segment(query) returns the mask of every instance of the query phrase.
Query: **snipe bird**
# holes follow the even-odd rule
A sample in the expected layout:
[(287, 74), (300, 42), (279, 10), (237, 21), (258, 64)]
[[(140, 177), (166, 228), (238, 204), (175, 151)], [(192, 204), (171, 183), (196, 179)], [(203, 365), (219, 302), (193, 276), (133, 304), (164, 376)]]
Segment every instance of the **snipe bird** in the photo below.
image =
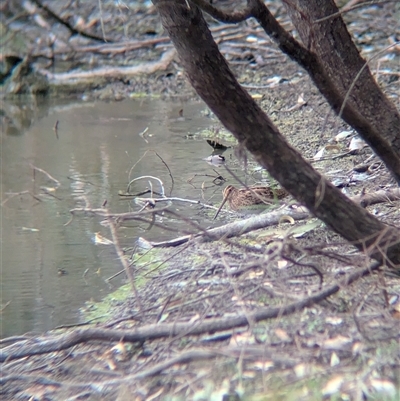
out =
[(274, 188), (263, 186), (256, 186), (239, 189), (229, 184), (223, 191), (223, 200), (221, 204), (214, 217), (215, 220), (227, 200), (232, 210), (244, 213), (256, 213), (263, 210), (275, 200), (282, 199), (288, 195), (287, 191), (281, 188)]

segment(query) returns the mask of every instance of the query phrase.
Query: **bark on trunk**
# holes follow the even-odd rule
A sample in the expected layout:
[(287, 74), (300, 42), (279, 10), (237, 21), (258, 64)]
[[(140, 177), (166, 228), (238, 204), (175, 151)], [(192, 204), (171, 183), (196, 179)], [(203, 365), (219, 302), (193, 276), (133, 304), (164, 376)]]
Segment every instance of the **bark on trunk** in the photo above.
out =
[[(400, 185), (400, 114), (394, 105), (381, 90), (369, 70), (354, 43), (341, 16), (337, 15), (339, 11), (333, 0), (291, 0), (284, 2), (292, 21), (296, 28), (305, 46), (316, 55), (329, 80), (340, 94), (341, 102), (337, 101), (334, 97), (333, 91), (329, 91), (329, 87), (324, 89), (318, 81), (316, 84), (336, 112), (340, 111), (346, 95), (351, 87), (342, 115), (344, 120), (356, 129), (393, 173), (398, 184)], [(335, 17), (328, 17), (336, 14)]]
[(176, 48), (182, 64), (193, 87), (226, 127), (254, 156), (257, 161), (268, 170), (275, 179), (297, 199), (335, 231), (378, 260), (384, 260), (387, 256), (393, 264), (400, 268), (400, 232), (396, 228), (387, 226), (351, 201), (318, 173), (312, 167), (296, 150), (289, 145), (268, 117), (238, 83), (220, 52), (199, 9), (192, 3), (182, 0), (153, 0), (164, 26)]

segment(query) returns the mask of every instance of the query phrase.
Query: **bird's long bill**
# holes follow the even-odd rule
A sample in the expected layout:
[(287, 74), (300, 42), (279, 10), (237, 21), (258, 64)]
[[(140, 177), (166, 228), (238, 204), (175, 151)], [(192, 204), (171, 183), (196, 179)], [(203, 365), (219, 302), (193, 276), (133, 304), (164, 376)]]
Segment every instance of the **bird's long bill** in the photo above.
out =
[(225, 196), (221, 204), (213, 218), (214, 221), (217, 217), (222, 208), (226, 202), (228, 198), (228, 196)]

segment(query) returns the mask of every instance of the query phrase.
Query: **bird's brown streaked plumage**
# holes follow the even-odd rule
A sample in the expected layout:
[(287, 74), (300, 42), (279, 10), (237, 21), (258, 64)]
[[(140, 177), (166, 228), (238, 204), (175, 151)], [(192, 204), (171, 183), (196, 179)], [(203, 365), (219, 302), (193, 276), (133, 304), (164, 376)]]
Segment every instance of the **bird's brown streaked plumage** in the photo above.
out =
[(257, 186), (239, 189), (229, 184), (223, 191), (223, 202), (213, 218), (215, 219), (224, 205), (228, 201), (230, 208), (235, 211), (249, 212), (261, 210), (263, 209), (274, 200), (282, 199), (288, 195), (287, 191), (281, 188), (274, 188), (263, 186)]

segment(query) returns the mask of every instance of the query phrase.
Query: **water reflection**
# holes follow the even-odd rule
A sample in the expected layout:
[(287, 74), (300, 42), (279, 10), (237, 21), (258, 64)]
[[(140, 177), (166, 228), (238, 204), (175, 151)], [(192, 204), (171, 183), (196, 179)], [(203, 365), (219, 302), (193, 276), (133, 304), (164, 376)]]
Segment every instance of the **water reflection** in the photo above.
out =
[[(200, 177), (195, 184), (187, 181), (196, 174), (216, 175), (203, 159), (210, 154), (209, 145), (202, 139), (186, 140), (186, 135), (210, 126), (211, 120), (201, 115), (202, 104), (143, 100), (117, 103), (29, 104), (23, 103), (4, 106), (2, 117), (1, 155), (2, 215), (2, 270), (1, 291), (3, 310), (1, 317), (2, 336), (34, 331), (43, 331), (59, 325), (77, 322), (80, 308), (86, 300), (102, 298), (110, 289), (104, 280), (121, 269), (113, 246), (97, 245), (93, 240), (95, 233), (108, 238), (108, 229), (100, 224), (100, 219), (80, 214), (66, 225), (70, 218), (69, 210), (75, 208), (100, 208), (106, 200), (110, 211), (117, 213), (129, 211), (132, 207), (129, 200), (121, 200), (117, 191), (125, 190), (130, 176), (154, 175), (163, 180), (168, 195), (172, 187), (170, 172), (165, 168), (167, 164), (174, 178), (173, 195), (202, 200), (202, 181), (213, 179)], [(131, 227), (118, 230), (121, 246), (131, 245), (137, 236), (144, 235), (149, 239), (160, 239), (166, 236), (162, 229), (156, 227), (148, 234), (141, 226), (133, 223)], [(131, 192), (141, 192), (148, 183), (142, 180), (134, 183)], [(192, 216), (190, 206), (177, 205), (175, 209)], [(132, 167), (145, 154), (146, 150), (154, 150), (147, 153), (132, 171)], [(148, 127), (145, 138), (139, 135)], [(180, 109), (184, 109), (183, 118), (179, 114)], [(53, 129), (58, 120), (57, 132)], [(202, 217), (196, 219), (201, 223)]]

